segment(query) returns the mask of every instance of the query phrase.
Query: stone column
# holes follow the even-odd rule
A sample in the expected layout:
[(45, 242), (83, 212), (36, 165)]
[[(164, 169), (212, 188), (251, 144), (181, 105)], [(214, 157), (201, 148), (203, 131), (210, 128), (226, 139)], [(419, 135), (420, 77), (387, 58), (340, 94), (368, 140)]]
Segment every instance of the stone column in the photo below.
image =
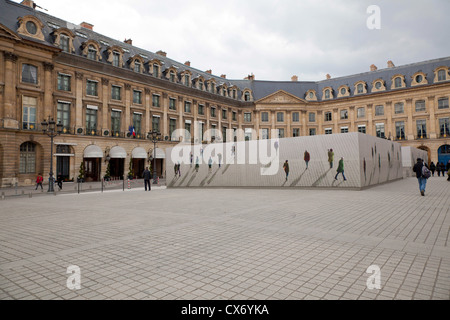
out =
[(131, 89), (131, 85), (129, 84), (125, 84), (125, 114), (124, 119), (122, 119), (121, 127), (121, 131), (125, 133), (129, 132), (129, 127), (132, 123), (131, 122), (131, 106), (132, 98)]
[(145, 134), (153, 130), (152, 125), (150, 120), (151, 118), (150, 109), (150, 105), (151, 101), (150, 100), (151, 94), (150, 89), (146, 88), (145, 87), (144, 93), (145, 91), (145, 99), (144, 97), (145, 103), (145, 122), (144, 120), (145, 126)]
[(368, 121), (366, 130), (367, 134), (374, 136), (373, 119), (373, 104), (368, 104), (367, 107), (367, 121)]
[(339, 111), (338, 108), (333, 108), (332, 115), (333, 119), (333, 133), (340, 133), (338, 122), (338, 119), (340, 119)]
[(349, 132), (357, 132), (357, 128), (355, 128), (355, 106), (350, 106), (349, 109), (349, 115), (350, 125)]
[[(169, 136), (168, 116), (168, 105), (169, 107), (168, 94), (164, 92), (162, 94), (162, 100), (161, 102), (163, 110), (163, 127), (161, 131), (162, 135), (162, 139), (163, 139), (167, 136)], [(169, 137), (169, 141), (171, 138), (172, 137)]]
[(110, 114), (108, 108), (108, 102), (109, 94), (108, 96), (109, 90), (109, 79), (105, 78), (101, 79), (103, 95), (102, 96), (102, 106), (101, 110), (102, 114), (102, 135), (105, 128), (106, 129), (111, 129), (108, 124), (108, 115)]
[(427, 129), (429, 133), (429, 138), (432, 139), (436, 139), (439, 135), (440, 137), (440, 129), (435, 116), (435, 96), (428, 96), (427, 99), (427, 104), (429, 107), (429, 129)]
[(405, 106), (407, 113), (407, 124), (406, 131), (407, 137), (405, 137), (409, 140), (414, 140), (414, 126), (412, 114), (412, 100), (413, 99), (409, 98), (407, 99), (406, 100), (406, 106)]
[(286, 128), (285, 137), (292, 137), (291, 128), (291, 113), (290, 111), (286, 111)]
[(385, 111), (387, 119), (386, 127), (385, 130), (385, 134), (386, 138), (393, 139), (395, 138), (395, 127), (393, 127), (392, 122), (392, 117), (393, 113), (392, 106), (392, 101), (387, 101), (385, 104)]
[(4, 128), (19, 129), (19, 120), (21, 120), (17, 118), (16, 91), (16, 64), (18, 57), (14, 54), (9, 52), (5, 52), (4, 55), (5, 62), (4, 97), (4, 112), (2, 116), (3, 120), (3, 124)]
[(316, 120), (318, 124), (318, 128), (316, 134), (319, 135), (324, 134), (323, 129), (323, 120), (324, 122), (323, 116), (323, 112), (324, 111), (320, 110), (318, 111), (317, 112), (317, 118)]
[(306, 110), (302, 110), (300, 113), (301, 119), (300, 118), (301, 124), (301, 135), (304, 136), (308, 135), (310, 133), (307, 130), (307, 120), (308, 114)]
[(35, 119), (39, 122), (43, 120), (48, 118), (49, 115), (52, 118), (56, 121), (56, 110), (53, 105), (52, 96), (52, 72), (54, 68), (54, 64), (44, 62), (44, 112), (43, 117)]
[(75, 130), (80, 127), (84, 128), (83, 117), (83, 80), (84, 76), (83, 74), (79, 72), (75, 72), (75, 82), (76, 80), (75, 87), (75, 94), (76, 98), (75, 107)]

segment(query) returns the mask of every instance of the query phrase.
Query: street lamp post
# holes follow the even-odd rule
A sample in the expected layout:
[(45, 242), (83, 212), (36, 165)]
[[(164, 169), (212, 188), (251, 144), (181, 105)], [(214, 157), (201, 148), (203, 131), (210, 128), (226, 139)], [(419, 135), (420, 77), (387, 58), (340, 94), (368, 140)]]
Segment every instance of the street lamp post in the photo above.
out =
[(153, 143), (154, 144), (153, 153), (153, 183), (156, 184), (157, 182), (156, 163), (156, 143), (161, 140), (161, 133), (155, 130), (149, 132), (147, 136)]
[(41, 123), (43, 132), (45, 134), (51, 138), (51, 151), (50, 164), (49, 183), (48, 192), (54, 192), (53, 166), (53, 138), (61, 134), (63, 129), (63, 125), (59, 122), (58, 125), (49, 115), (48, 120), (48, 122), (45, 120)]

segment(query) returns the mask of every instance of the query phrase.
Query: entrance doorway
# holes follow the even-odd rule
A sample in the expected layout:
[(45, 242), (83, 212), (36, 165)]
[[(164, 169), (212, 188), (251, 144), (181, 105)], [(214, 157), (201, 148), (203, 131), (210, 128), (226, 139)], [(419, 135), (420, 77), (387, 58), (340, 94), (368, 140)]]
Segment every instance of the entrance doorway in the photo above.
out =
[(121, 158), (111, 158), (110, 161), (110, 173), (111, 177), (116, 178), (123, 179), (124, 173), (124, 165), (125, 159)]
[(86, 158), (84, 159), (85, 171), (85, 181), (88, 182), (96, 181), (100, 181), (101, 165), (101, 158)]
[(428, 156), (428, 160), (427, 164), (430, 165), (431, 161), (431, 152), (429, 148), (425, 146), (419, 146), (418, 149), (426, 151)]
[(446, 144), (447, 145), (442, 145), (438, 150), (438, 160), (439, 162), (444, 164), (446, 166), (450, 159), (450, 145)]
[(142, 175), (145, 168), (145, 159), (133, 159), (132, 165), (134, 176), (133, 178), (138, 179), (142, 178)]

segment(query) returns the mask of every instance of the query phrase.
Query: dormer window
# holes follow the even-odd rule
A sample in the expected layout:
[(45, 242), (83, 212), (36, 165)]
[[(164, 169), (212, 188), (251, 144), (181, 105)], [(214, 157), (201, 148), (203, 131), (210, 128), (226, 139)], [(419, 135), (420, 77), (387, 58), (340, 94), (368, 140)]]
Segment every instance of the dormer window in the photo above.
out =
[(174, 71), (170, 71), (169, 78), (170, 82), (175, 82), (176, 76), (175, 72)]
[(45, 40), (43, 35), (42, 30), (44, 26), (40, 20), (33, 15), (29, 15), (22, 17), (18, 17), (19, 26), (17, 30), (18, 33), (23, 35), (37, 39), (43, 41)]
[(60, 37), (60, 48), (65, 52), (70, 52), (70, 39), (67, 35), (63, 34), (61, 34)]
[(119, 67), (120, 65), (120, 53), (117, 51), (113, 51), (112, 54), (112, 65), (116, 67)]
[(142, 65), (140, 61), (139, 60), (135, 60), (134, 63), (134, 71), (138, 73), (141, 73), (142, 67)]
[(445, 70), (439, 70), (438, 73), (438, 81), (442, 81), (446, 80), (446, 74)]
[(159, 76), (160, 69), (159, 65), (155, 63), (154, 65), (153, 63), (153, 76), (158, 78)]
[(232, 89), (234, 90), (232, 91), (233, 93), (233, 97), (232, 95), (233, 99), (236, 99), (237, 95), (237, 90), (236, 89)]
[(249, 91), (245, 91), (244, 94), (244, 101), (250, 101), (251, 99), (250, 93)]
[(363, 83), (362, 85), (361, 83), (357, 85), (357, 93), (360, 94), (364, 92), (364, 90)]
[(89, 45), (88, 50), (87, 58), (91, 60), (97, 60), (97, 52), (98, 52), (96, 48), (92, 45)]
[(37, 32), (37, 27), (35, 23), (31, 21), (27, 21), (26, 24), (26, 28), (27, 32), (31, 34), (31, 35), (35, 35)]
[(396, 77), (394, 80), (394, 87), (397, 88), (398, 88), (402, 87), (402, 82), (400, 77)]
[(201, 79), (198, 83), (198, 89), (203, 91), (204, 87), (203, 81)]
[(190, 79), (189, 74), (185, 74), (184, 77), (184, 84), (187, 86), (191, 85), (190, 84)]
[(328, 89), (326, 89), (324, 93), (325, 99), (330, 99), (330, 90)]
[(382, 85), (383, 84), (379, 81), (375, 83), (375, 87), (377, 90), (381, 89)]

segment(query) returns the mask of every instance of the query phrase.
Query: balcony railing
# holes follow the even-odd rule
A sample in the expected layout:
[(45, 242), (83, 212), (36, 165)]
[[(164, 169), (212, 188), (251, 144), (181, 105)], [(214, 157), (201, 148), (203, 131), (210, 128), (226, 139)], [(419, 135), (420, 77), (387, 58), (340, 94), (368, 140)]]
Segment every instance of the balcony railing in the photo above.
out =
[(420, 134), (422, 135), (418, 135), (414, 138), (417, 140), (427, 139), (428, 138), (427, 134)]

